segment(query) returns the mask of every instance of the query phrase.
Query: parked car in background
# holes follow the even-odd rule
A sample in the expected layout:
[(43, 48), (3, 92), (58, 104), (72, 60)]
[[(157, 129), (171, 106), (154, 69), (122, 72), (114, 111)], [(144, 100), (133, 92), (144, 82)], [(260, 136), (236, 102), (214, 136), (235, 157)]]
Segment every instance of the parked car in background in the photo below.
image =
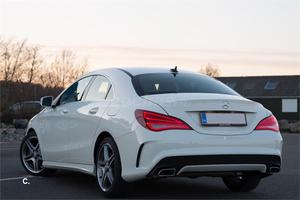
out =
[(26, 127), (28, 122), (31, 118), (42, 110), (42, 106), (41, 106), (39, 101), (22, 101), (24, 102), (19, 102), (14, 104), (1, 114), (1, 123), (10, 124), (14, 124), (15, 128), (24, 128)]

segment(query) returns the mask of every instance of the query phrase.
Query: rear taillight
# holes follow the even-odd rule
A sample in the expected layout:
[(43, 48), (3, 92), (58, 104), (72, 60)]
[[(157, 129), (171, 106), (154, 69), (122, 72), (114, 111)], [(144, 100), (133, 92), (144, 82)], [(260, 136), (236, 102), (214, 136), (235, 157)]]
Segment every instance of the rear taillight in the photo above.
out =
[(152, 131), (159, 131), (175, 129), (186, 130), (191, 130), (191, 127), (188, 125), (183, 121), (177, 118), (170, 116), (162, 114), (149, 111), (141, 110), (136, 110), (135, 112), (135, 116), (138, 122), (144, 127)]
[(276, 118), (272, 115), (260, 121), (258, 125), (256, 126), (255, 130), (269, 130), (277, 132), (279, 131), (279, 126)]

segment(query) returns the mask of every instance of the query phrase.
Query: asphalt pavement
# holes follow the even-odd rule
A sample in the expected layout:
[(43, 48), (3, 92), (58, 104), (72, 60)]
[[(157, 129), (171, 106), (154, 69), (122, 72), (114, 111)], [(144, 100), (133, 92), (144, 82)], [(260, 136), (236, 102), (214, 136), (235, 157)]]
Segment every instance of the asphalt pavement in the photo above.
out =
[[(183, 178), (171, 178), (156, 180), (149, 180), (137, 182), (129, 185), (126, 189), (126, 198), (150, 199), (163, 198), (185, 199), (189, 198), (196, 199), (299, 199), (299, 192), (300, 188), (299, 183), (300, 176), (299, 169), (300, 134), (283, 134), (284, 139), (283, 158), (283, 164), (281, 172), (267, 178), (263, 179), (257, 189), (251, 192), (245, 193), (233, 193), (228, 191), (220, 178), (202, 177), (193, 179)], [(1, 187), (1, 199), (75, 199), (104, 198), (101, 194), (97, 187), (95, 177), (80, 173), (60, 170), (56, 173), (48, 177), (33, 177), (28, 175), (23, 169), (19, 160), (19, 143), (1, 143), (1, 176), (0, 181)]]

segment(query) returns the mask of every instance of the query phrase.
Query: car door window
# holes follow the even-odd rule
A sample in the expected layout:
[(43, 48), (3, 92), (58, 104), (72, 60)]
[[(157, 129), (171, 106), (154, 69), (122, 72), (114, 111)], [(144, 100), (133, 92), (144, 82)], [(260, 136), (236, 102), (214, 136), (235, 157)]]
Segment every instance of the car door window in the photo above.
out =
[(18, 103), (16, 104), (15, 104), (9, 108), (8, 112), (14, 114), (21, 112), (20, 111), (20, 104)]
[(86, 77), (76, 82), (69, 87), (62, 95), (59, 100), (58, 105), (59, 105), (72, 102), (79, 101), (80, 101), (83, 95), (85, 89), (90, 81), (92, 77)]
[[(107, 96), (108, 91), (112, 89), (111, 87), (111, 83), (110, 82), (106, 77), (102, 76), (97, 76), (91, 85), (91, 86), (85, 98), (86, 101), (95, 101), (104, 100)], [(112, 98), (111, 96), (110, 98)]]

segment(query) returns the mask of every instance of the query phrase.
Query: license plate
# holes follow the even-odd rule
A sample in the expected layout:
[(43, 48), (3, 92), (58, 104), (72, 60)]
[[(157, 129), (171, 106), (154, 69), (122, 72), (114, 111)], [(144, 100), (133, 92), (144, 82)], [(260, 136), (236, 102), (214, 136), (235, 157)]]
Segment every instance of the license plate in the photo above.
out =
[(247, 125), (245, 113), (223, 113), (205, 112), (201, 112), (200, 114), (201, 124), (204, 126), (245, 126)]

